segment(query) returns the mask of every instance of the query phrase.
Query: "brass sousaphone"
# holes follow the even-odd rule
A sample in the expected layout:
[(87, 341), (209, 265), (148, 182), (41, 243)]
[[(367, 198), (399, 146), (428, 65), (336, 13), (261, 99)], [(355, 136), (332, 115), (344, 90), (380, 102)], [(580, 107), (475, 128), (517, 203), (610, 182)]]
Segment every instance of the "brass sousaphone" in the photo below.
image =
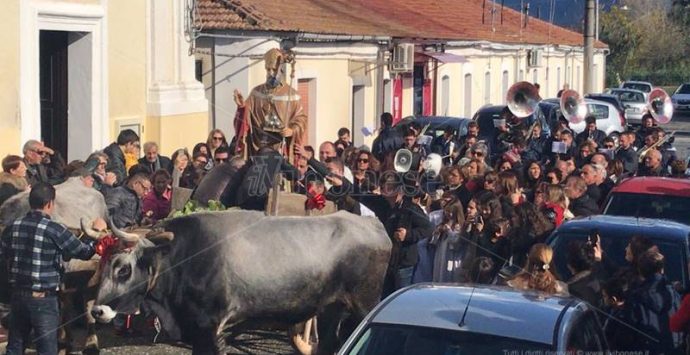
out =
[(647, 107), (650, 113), (656, 121), (660, 124), (665, 124), (670, 122), (672, 118), (673, 114), (673, 106), (672, 101), (669, 95), (662, 89), (657, 87), (655, 88), (649, 93), (647, 101)]
[(563, 115), (569, 123), (576, 124), (583, 121), (588, 113), (587, 106), (584, 99), (577, 91), (573, 90), (566, 90), (561, 94), (560, 105), (561, 111)]
[(535, 112), (540, 101), (542, 100), (536, 87), (536, 86), (528, 82), (522, 81), (512, 85), (508, 91), (506, 97), (507, 106), (513, 115), (519, 118), (524, 118), (530, 116)]

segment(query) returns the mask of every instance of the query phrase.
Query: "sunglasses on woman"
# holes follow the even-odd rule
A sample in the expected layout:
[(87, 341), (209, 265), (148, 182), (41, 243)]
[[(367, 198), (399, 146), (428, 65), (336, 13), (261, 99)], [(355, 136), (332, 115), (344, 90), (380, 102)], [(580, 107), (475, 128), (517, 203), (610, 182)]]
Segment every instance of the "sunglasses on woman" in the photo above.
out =
[(367, 159), (363, 159), (359, 158), (361, 159), (357, 159), (357, 162), (362, 163), (367, 163), (370, 161)]

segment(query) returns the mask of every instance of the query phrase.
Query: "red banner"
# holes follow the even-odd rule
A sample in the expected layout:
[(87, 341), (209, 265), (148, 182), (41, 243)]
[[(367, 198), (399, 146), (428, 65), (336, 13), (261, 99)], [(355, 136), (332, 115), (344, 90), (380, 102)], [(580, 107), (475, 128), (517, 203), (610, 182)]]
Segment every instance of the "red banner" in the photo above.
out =
[(432, 115), (432, 102), (431, 81), (430, 79), (426, 79), (424, 80), (422, 96), (423, 94), (423, 115), (428, 116)]
[(402, 105), (403, 85), (403, 81), (401, 75), (397, 75), (393, 81), (393, 101), (392, 99), (393, 111), (392, 113), (393, 117), (393, 124), (395, 124), (402, 119)]

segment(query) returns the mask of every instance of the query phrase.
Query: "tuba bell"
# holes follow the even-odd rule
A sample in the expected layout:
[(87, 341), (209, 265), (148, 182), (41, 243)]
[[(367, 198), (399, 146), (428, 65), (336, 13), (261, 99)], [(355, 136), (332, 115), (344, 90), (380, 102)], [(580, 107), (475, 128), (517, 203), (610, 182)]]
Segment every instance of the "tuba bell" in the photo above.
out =
[(560, 101), (561, 112), (568, 122), (575, 124), (582, 122), (587, 114), (587, 107), (585, 101), (582, 97), (577, 91), (573, 90), (565, 90), (562, 94)]
[(656, 121), (661, 124), (665, 124), (671, 121), (673, 114), (673, 106), (672, 101), (670, 97), (663, 89), (659, 88), (654, 88), (648, 95), (647, 103), (647, 107), (650, 113)]
[(538, 92), (538, 89), (533, 84), (523, 81), (512, 85), (508, 91), (506, 97), (507, 106), (513, 115), (519, 118), (523, 118), (532, 115), (537, 108), (539, 102), (542, 100)]

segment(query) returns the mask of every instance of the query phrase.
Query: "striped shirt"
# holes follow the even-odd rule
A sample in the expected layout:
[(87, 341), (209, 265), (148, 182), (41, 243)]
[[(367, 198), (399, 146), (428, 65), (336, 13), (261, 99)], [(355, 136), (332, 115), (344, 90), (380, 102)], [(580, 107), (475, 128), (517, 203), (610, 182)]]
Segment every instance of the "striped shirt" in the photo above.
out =
[(63, 259), (76, 258), (86, 260), (90, 259), (95, 253), (93, 244), (83, 243), (64, 226), (51, 220), (49, 216), (39, 211), (35, 210), (30, 212), (24, 217), (15, 221), (3, 231), (0, 246), (0, 260), (4, 260), (3, 264), (9, 267), (9, 281), (13, 289), (22, 289), (36, 291), (56, 291), (60, 283), (63, 269), (62, 264)]

